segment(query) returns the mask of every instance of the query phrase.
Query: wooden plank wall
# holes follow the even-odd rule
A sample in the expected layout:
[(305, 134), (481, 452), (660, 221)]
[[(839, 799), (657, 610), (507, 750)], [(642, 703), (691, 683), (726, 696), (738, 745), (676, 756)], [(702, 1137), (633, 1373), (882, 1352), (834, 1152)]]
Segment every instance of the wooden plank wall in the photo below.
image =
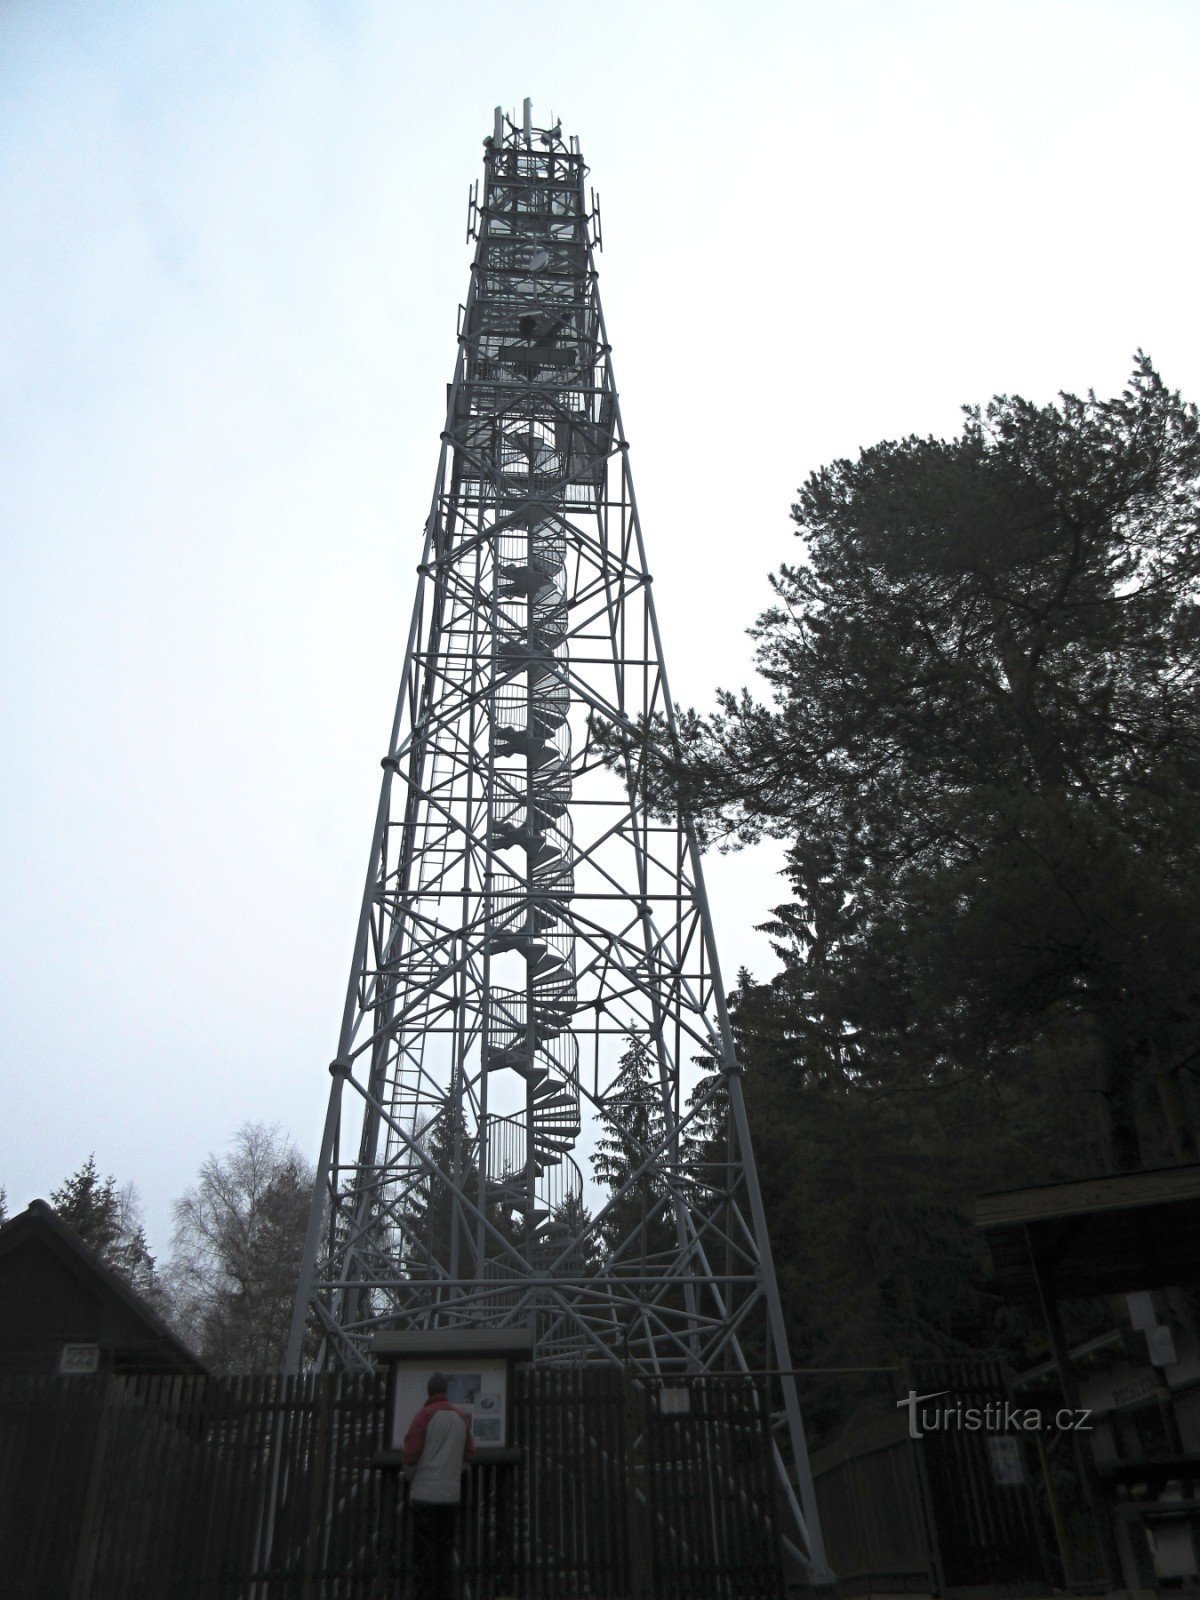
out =
[(938, 1585), (928, 1534), (915, 1441), (909, 1438), (907, 1412), (896, 1411), (862, 1421), (846, 1437), (816, 1453), (811, 1462), (829, 1562), (842, 1582), (869, 1591), (934, 1593)]

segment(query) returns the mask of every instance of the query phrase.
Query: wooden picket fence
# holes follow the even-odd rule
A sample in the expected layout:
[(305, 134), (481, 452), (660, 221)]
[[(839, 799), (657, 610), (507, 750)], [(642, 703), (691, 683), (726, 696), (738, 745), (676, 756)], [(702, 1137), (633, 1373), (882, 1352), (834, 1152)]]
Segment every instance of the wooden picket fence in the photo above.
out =
[[(375, 1375), (336, 1374), (293, 1378), (6, 1378), (0, 1381), (0, 1592), (9, 1600), (399, 1600), (407, 1594), (408, 1532), (401, 1476), (375, 1463), (383, 1439), (385, 1384)], [(512, 1420), (519, 1461), (478, 1466), (470, 1476), (458, 1541), (463, 1600), (516, 1595), (532, 1600), (777, 1600), (783, 1591), (779, 1531), (764, 1392), (744, 1378), (689, 1380), (684, 1410), (663, 1411), (655, 1387), (631, 1383), (616, 1368), (520, 1369), (516, 1376)]]

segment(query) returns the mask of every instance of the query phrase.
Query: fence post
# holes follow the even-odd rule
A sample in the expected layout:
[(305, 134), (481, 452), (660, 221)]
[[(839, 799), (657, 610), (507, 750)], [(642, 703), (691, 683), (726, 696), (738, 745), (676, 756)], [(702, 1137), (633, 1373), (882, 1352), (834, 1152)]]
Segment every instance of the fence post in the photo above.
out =
[[(926, 1460), (920, 1441), (912, 1436), (912, 1430), (910, 1425), (907, 1447), (914, 1469), (930, 1571), (930, 1584), (932, 1592), (940, 1594), (945, 1590), (945, 1575), (939, 1538), (936, 1510), (933, 1500)], [(915, 1392), (914, 1374), (909, 1363), (904, 1361), (901, 1368), (902, 1381), (910, 1393)]]
[(118, 1378), (111, 1372), (106, 1375), (88, 1483), (81, 1520), (71, 1581), (70, 1600), (87, 1600), (91, 1583), (97, 1520), (110, 1420)]
[(644, 1396), (639, 1404), (639, 1393), (628, 1364), (623, 1367), (624, 1389), (625, 1455), (631, 1592), (632, 1600), (651, 1600), (651, 1566), (647, 1535), (648, 1531), (645, 1489), (645, 1435)]
[(325, 1499), (325, 1474), (329, 1440), (331, 1411), (330, 1384), (333, 1380), (332, 1374), (316, 1374), (317, 1391), (314, 1395), (316, 1407), (314, 1448), (310, 1464), (311, 1473), (309, 1499), (308, 1524), (306, 1536), (302, 1600), (311, 1600), (314, 1593), (314, 1579), (322, 1542), (322, 1512)]

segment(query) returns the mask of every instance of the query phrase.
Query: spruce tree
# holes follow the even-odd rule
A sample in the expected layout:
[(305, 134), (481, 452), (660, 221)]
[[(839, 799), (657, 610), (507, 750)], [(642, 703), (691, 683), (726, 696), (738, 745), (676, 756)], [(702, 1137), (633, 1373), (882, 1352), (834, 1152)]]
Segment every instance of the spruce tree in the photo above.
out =
[(50, 1197), (56, 1213), (86, 1245), (162, 1312), (165, 1292), (157, 1274), (155, 1260), (148, 1247), (135, 1189), (131, 1185), (119, 1190), (114, 1176), (100, 1177), (93, 1153)]
[(613, 1093), (608, 1096), (600, 1117), (601, 1132), (590, 1160), (596, 1181), (607, 1189), (611, 1204), (597, 1229), (603, 1250), (610, 1255), (626, 1241), (621, 1260), (632, 1266), (650, 1259), (665, 1243), (663, 1160), (664, 1119), (657, 1064), (647, 1040), (631, 1036), (618, 1064)]

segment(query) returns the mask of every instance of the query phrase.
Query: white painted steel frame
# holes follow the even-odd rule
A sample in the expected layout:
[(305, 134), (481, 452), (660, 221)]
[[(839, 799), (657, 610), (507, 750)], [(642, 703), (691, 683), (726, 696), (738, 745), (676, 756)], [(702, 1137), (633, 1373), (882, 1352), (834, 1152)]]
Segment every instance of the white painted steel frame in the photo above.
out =
[[(472, 192), (469, 233), (477, 242), (395, 717), (391, 730), (289, 1347), (289, 1371), (299, 1367), (306, 1323), (326, 1365), (369, 1366), (369, 1338), (383, 1328), (530, 1327), (538, 1360), (626, 1362), (649, 1374), (747, 1370), (747, 1346), (777, 1371), (798, 1496), (779, 1462), (811, 1575), (827, 1573), (807, 1455), (695, 835), (685, 817), (656, 821), (646, 806), (642, 778), (659, 728), (676, 732), (594, 265), (599, 223), (577, 142), (529, 125), (500, 120), (487, 147), (483, 206)], [(613, 1123), (621, 1054), (634, 1039), (653, 1062), (656, 1133), (618, 1194), (597, 1198), (576, 1161), (597, 1129)], [(611, 769), (612, 743), (621, 748), (625, 777)], [(724, 1128), (724, 1157), (713, 1152), (712, 1128)]]

